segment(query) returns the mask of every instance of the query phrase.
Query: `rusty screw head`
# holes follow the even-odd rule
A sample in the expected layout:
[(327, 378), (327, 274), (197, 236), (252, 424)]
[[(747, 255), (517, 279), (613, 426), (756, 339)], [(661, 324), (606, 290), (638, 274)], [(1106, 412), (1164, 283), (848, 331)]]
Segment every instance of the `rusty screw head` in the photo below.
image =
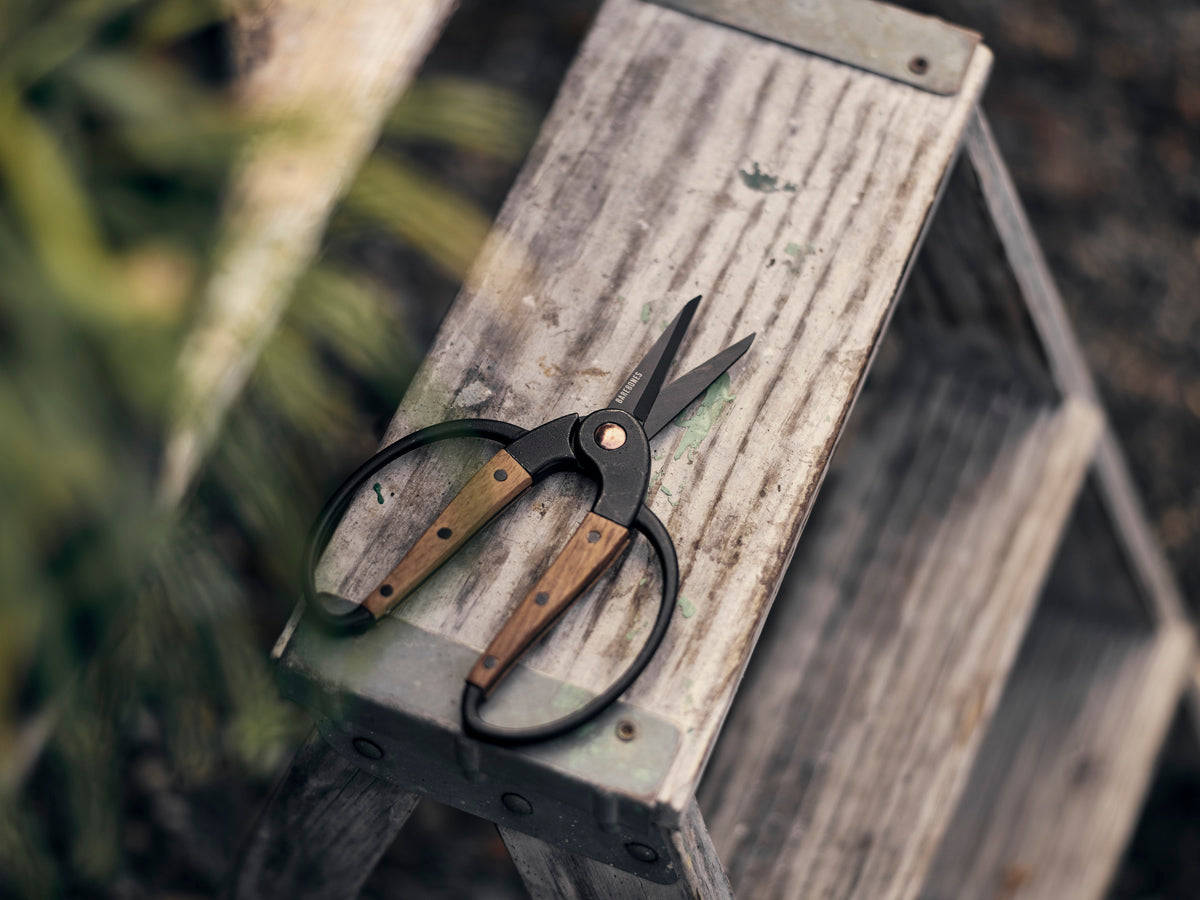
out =
[(624, 719), (618, 722), (615, 729), (616, 736), (623, 741), (631, 741), (637, 736), (637, 726), (632, 720)]
[(599, 426), (595, 433), (595, 439), (602, 448), (609, 450), (614, 450), (620, 447), (625, 443), (627, 436), (625, 429), (618, 424), (609, 422)]

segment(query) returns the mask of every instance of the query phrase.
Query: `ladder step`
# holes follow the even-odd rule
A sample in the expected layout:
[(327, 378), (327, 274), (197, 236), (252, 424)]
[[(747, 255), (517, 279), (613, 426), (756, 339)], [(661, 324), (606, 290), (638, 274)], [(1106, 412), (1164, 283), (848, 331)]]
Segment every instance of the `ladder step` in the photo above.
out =
[(1061, 406), (989, 371), (975, 376), (960, 362), (938, 362), (888, 378), (887, 389), (869, 386), (855, 419), (866, 420), (838, 454), (697, 796), (737, 895), (758, 898), (828, 896), (894, 898), (915, 896), (946, 826), (1014, 657), (1065, 521), (1091, 458), (1101, 419), (1092, 405), (1071, 400)]
[(1191, 630), (1179, 621), (1153, 622), (1138, 596), (1139, 586), (1103, 506), (1097, 484), (1090, 485), (1080, 503), (1015, 666), (922, 896), (927, 900), (999, 896), (1015, 898), (1102, 898), (1134, 825), (1158, 754), (1187, 677), (1192, 648)]

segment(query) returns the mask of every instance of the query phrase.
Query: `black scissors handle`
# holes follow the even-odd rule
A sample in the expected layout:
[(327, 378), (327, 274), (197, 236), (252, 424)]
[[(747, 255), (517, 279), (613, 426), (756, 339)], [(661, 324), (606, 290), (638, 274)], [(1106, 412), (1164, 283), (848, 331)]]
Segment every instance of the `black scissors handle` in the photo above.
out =
[[(499, 632), (469, 674), (463, 697), (463, 723), (466, 733), (498, 743), (519, 744), (546, 740), (563, 734), (594, 718), (620, 696), (645, 668), (665, 635), (678, 590), (678, 565), (673, 545), (662, 523), (639, 501), (632, 507), (636, 512), (613, 521), (602, 514), (609, 507), (602, 478), (600, 496), (582, 525)], [(364, 630), (413, 590), (475, 532), (542, 476), (567, 467), (563, 447), (571, 445), (578, 416), (568, 416), (530, 432), (508, 423), (484, 419), (454, 420), (419, 430), (381, 450), (352, 473), (327, 502), (316, 520), (305, 552), (302, 588), (306, 600), (326, 625), (343, 634)], [(659, 557), (663, 568), (663, 590), (658, 616), (645, 645), (623, 674), (603, 693), (571, 714), (547, 724), (524, 728), (506, 728), (486, 723), (479, 714), (480, 706), (526, 650), (541, 637), (581, 593), (610, 565), (628, 543), (630, 526), (646, 536)], [(315, 589), (315, 566), (350, 503), (381, 469), (407, 453), (435, 442), (455, 438), (484, 438), (512, 448), (524, 465), (503, 449), (479, 470), (368, 598), (361, 604)]]

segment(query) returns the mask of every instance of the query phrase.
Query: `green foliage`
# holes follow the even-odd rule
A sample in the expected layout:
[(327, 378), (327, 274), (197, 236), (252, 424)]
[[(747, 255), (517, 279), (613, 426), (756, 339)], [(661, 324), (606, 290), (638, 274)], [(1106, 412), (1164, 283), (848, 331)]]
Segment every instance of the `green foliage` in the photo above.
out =
[[(217, 0), (14, 0), (0, 6), (0, 367), (0, 865), (0, 892), (33, 897), (105, 893), (117, 880), (136, 876), (128, 846), (132, 746), (155, 756), (154, 791), (181, 791), (221, 777), (264, 779), (307, 726), (302, 716), (279, 700), (266, 658), (264, 627), (275, 629), (291, 602), (304, 532), (334, 469), (344, 467), (370, 430), (361, 403), (365, 392), (393, 405), (415, 358), (393, 296), (363, 273), (327, 260), (305, 273), (247, 388), (231, 412), (195, 493), (181, 508), (167, 508), (157, 493), (157, 479), (169, 430), (177, 359), (197, 314), (220, 242), (221, 200), (246, 134), (223, 85), (200, 77), (195, 60), (212, 58), (224, 8)], [(439, 144), (512, 162), (522, 155), (533, 130), (526, 105), (507, 93), (455, 80), (418, 86), (390, 120), (391, 148), (367, 164), (338, 219), (344, 225), (384, 230), (459, 278), (487, 232), (488, 218), (473, 203), (420, 170), (398, 143)], [(188, 817), (163, 814), (153, 821), (186, 842)]]

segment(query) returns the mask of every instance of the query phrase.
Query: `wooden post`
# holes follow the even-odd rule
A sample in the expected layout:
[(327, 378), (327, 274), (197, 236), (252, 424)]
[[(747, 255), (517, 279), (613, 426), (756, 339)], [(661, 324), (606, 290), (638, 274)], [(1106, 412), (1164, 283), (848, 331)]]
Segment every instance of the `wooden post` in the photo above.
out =
[(355, 896), (418, 802), (416, 795), (374, 778), (340, 756), (314, 731), (299, 751), (287, 774), (280, 782), (245, 845), (229, 891), (230, 900), (266, 900), (304, 897), (314, 900), (349, 900)]

